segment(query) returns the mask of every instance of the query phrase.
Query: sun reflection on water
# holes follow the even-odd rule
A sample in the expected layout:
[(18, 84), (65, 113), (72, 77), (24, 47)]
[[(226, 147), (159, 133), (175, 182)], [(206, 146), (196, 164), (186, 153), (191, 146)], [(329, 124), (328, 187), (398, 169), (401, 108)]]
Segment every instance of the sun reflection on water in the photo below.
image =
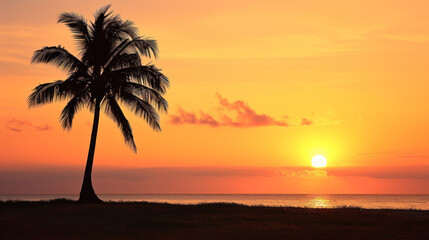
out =
[(308, 207), (315, 208), (327, 208), (332, 206), (330, 206), (330, 202), (329, 200), (322, 197), (317, 197), (313, 199), (308, 203)]

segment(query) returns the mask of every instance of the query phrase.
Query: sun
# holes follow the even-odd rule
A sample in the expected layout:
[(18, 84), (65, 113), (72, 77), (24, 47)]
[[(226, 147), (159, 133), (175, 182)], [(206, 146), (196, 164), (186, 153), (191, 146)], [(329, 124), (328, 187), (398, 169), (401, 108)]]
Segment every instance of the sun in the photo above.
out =
[(313, 166), (313, 167), (317, 168), (326, 167), (327, 163), (327, 161), (325, 157), (321, 155), (317, 155), (313, 157), (311, 162)]

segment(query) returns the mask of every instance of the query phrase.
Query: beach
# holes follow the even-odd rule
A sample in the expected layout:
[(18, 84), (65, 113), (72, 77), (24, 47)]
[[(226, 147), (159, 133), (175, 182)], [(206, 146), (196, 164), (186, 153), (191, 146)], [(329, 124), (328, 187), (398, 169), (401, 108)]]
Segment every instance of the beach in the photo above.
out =
[(68, 200), (55, 200), (34, 202), (16, 201), (0, 202), (0, 213), (1, 239), (429, 239), (429, 211), (419, 210), (370, 209), (354, 208), (336, 208), (328, 209), (280, 207), (248, 206), (236, 204), (218, 203), (186, 205), (140, 202), (108, 202), (97, 204), (81, 204), (77, 202)]

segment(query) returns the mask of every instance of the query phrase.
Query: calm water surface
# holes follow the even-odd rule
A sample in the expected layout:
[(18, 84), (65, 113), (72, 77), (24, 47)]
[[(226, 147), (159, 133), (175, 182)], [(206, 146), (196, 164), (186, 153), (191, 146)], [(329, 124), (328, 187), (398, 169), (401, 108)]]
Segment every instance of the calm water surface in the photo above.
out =
[[(382, 208), (411, 209), (416, 209), (429, 210), (429, 194), (421, 195), (360, 195), (346, 194), (312, 195), (290, 194), (129, 194), (99, 194), (100, 198), (105, 201), (137, 201), (160, 202), (183, 204), (191, 204), (221, 202), (236, 203), (249, 205), (284, 206), (318, 208), (331, 208), (348, 206), (366, 208), (373, 208), (377, 209)], [(0, 201), (19, 200), (35, 201), (62, 198), (77, 200), (78, 194), (48, 195), (11, 195), (0, 195)]]

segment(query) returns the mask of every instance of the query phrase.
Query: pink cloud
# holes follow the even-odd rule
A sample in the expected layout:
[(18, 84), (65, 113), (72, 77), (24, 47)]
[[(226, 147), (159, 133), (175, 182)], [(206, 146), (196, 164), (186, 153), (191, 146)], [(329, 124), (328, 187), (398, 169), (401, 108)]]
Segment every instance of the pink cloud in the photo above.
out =
[(187, 112), (179, 107), (177, 114), (173, 115), (170, 116), (170, 118), (169, 122), (172, 124), (192, 124), (209, 125), (215, 127), (219, 126), (220, 124), (219, 122), (210, 115), (205, 113), (201, 111), (199, 116), (198, 116), (194, 113)]
[(28, 121), (23, 121), (15, 119), (13, 119), (9, 121), (6, 127), (8, 129), (12, 131), (19, 132), (23, 131), (25, 127), (26, 128), (31, 128), (37, 131), (46, 131), (51, 129), (52, 127), (46, 124), (47, 125), (36, 125)]
[(277, 121), (269, 115), (265, 114), (257, 114), (248, 104), (243, 101), (239, 100), (231, 103), (227, 99), (222, 97), (219, 93), (215, 93), (218, 99), (221, 106), (221, 111), (223, 108), (227, 110), (236, 114), (235, 121), (230, 117), (226, 115), (223, 116), (223, 125), (227, 126), (240, 127), (246, 127), (267, 126), (289, 126), (286, 122)]
[(313, 122), (305, 118), (302, 118), (301, 123), (301, 125), (305, 126), (306, 125), (311, 125), (312, 123)]
[(199, 114), (193, 112), (189, 112), (179, 107), (177, 113), (170, 115), (169, 123), (176, 125), (186, 124), (203, 125), (207, 125), (213, 127), (228, 126), (233, 127), (244, 128), (266, 126), (278, 126), (282, 127), (301, 126), (307, 126), (316, 124), (327, 123), (326, 119), (313, 119), (298, 117), (300, 118), (292, 118), (284, 115), (281, 120), (276, 119), (268, 114), (258, 113), (245, 102), (241, 100), (231, 102), (227, 99), (222, 97), (219, 93), (215, 93), (219, 104), (218, 108), (221, 115), (217, 118), (210, 114), (203, 111), (199, 111)]

